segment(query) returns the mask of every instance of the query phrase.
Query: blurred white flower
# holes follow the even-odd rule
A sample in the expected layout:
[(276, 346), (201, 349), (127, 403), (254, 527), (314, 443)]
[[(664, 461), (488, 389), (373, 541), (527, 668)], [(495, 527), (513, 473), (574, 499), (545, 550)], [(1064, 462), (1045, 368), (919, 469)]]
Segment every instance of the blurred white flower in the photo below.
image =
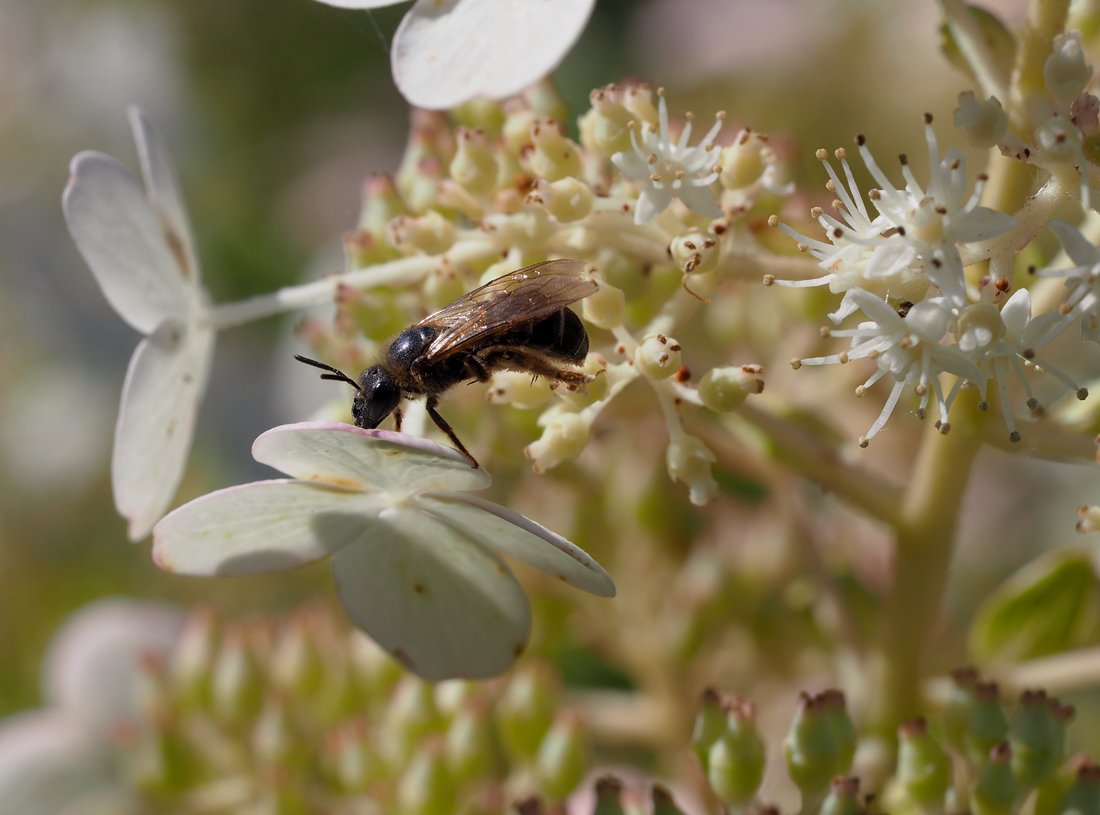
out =
[(1075, 265), (1068, 269), (1043, 269), (1034, 271), (1040, 277), (1063, 277), (1069, 293), (1061, 310), (1063, 316), (1036, 341), (1036, 346), (1041, 346), (1052, 340), (1073, 321), (1081, 319), (1081, 337), (1087, 340), (1100, 341), (1100, 250), (1095, 246), (1074, 226), (1061, 220), (1054, 220), (1048, 225), (1058, 238), (1065, 252)]
[(256, 439), (253, 457), (293, 477), (223, 489), (197, 499), (170, 513), (154, 529), (154, 559), (163, 570), (199, 575), (239, 575), (290, 568), (329, 556), (343, 605), (354, 622), (412, 671), (429, 680), (494, 676), (512, 664), (526, 646), (531, 612), (523, 591), (499, 555), (504, 553), (595, 595), (614, 596), (613, 580), (591, 557), (565, 539), (504, 507), (461, 493), (488, 486), (489, 476), (451, 448), (407, 435), (334, 423), (304, 423), (273, 428)]
[(120, 815), (141, 810), (118, 773), (109, 740), (113, 732), (137, 713), (143, 660), (167, 657), (183, 628), (183, 613), (164, 605), (111, 598), (91, 604), (72, 616), (53, 639), (43, 666), (43, 708), (0, 720), (0, 799), (3, 811), (31, 815), (54, 815), (58, 813)]
[[(411, 105), (431, 109), (449, 109), (479, 96), (499, 99), (516, 94), (553, 71), (580, 36), (596, 0), (528, 0), (505, 2), (498, 0), (417, 0), (398, 26), (391, 48), (391, 66), (396, 87)], [(371, 9), (394, 5), (403, 0), (319, 0), (329, 5), (351, 9)]]
[(689, 210), (702, 215), (717, 217), (721, 215), (712, 186), (719, 176), (719, 154), (714, 141), (724, 122), (724, 114), (718, 113), (715, 122), (699, 144), (689, 147), (693, 121), (688, 119), (677, 141), (672, 140), (666, 101), (663, 89), (659, 89), (658, 125), (632, 123), (630, 131), (632, 150), (615, 153), (610, 159), (629, 179), (641, 185), (642, 189), (635, 210), (635, 224), (644, 224), (664, 211), (674, 199), (680, 200)]
[(71, 161), (71, 176), (63, 197), (63, 206), (70, 233), (109, 303), (127, 323), (145, 336), (131, 358), (124, 385), (116, 428), (112, 464), (112, 483), (116, 508), (129, 521), (128, 534), (133, 541), (145, 537), (170, 503), (183, 473), (198, 407), (211, 363), (215, 333), (204, 321), (206, 302), (187, 218), (171, 162), (161, 138), (139, 109), (129, 110), (145, 184), (144, 189), (131, 172), (115, 160), (97, 152), (82, 152)]

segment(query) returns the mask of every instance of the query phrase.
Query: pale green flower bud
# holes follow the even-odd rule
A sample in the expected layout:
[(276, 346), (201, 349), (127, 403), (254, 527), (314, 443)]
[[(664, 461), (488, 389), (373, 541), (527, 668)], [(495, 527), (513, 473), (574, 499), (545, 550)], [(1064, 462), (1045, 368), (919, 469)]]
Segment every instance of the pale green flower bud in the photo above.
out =
[(551, 800), (563, 801), (580, 783), (584, 776), (587, 763), (587, 754), (585, 734), (581, 720), (575, 715), (561, 715), (547, 733), (538, 750), (535, 765), (542, 793)]
[(406, 214), (406, 208), (391, 177), (383, 174), (369, 176), (363, 187), (363, 201), (358, 224), (358, 229), (377, 238), (384, 236), (387, 224), (396, 217)]
[(486, 195), (496, 187), (498, 173), (498, 167), (487, 137), (483, 131), (460, 127), (456, 133), (457, 151), (449, 166), (450, 177), (468, 192), (474, 195)]
[(346, 648), (353, 677), (356, 685), (367, 698), (388, 698), (398, 683), (404, 677), (404, 670), (400, 664), (367, 636), (358, 630), (349, 632)]
[(411, 131), (405, 152), (395, 178), (397, 188), (410, 213), (422, 213), (434, 204), (439, 184), (445, 177), (453, 149), (450, 123), (444, 113), (414, 109), (412, 113)]
[(559, 385), (554, 392), (567, 403), (578, 408), (582, 408), (606, 398), (609, 388), (606, 372), (607, 362), (603, 356), (595, 353), (589, 353), (581, 367), (581, 371), (590, 378), (587, 384), (580, 387), (572, 385)]
[(403, 766), (417, 749), (423, 738), (441, 727), (441, 717), (435, 703), (431, 685), (408, 674), (401, 682), (394, 693), (385, 720), (385, 746), (390, 751), (387, 757), (392, 763)]
[(744, 365), (737, 367), (726, 367), (713, 369), (704, 374), (698, 385), (698, 394), (704, 405), (709, 409), (716, 412), (728, 412), (737, 409), (749, 395), (762, 393), (765, 384), (761, 377), (762, 369), (759, 365)]
[(652, 334), (645, 337), (635, 351), (635, 362), (642, 374), (652, 379), (657, 380), (665, 379), (679, 371), (682, 365), (681, 356), (681, 347), (678, 342), (662, 334)]
[(204, 707), (209, 704), (213, 669), (219, 644), (219, 628), (217, 619), (211, 611), (200, 609), (191, 613), (170, 659), (168, 674), (177, 699), (185, 706)]
[(1000, 702), (997, 684), (990, 682), (981, 682), (975, 672), (970, 669), (953, 672), (954, 687), (944, 714), (944, 735), (949, 744), (968, 757), (974, 765), (982, 764), (992, 749), (1007, 737), (1009, 728), (1008, 721)]
[(387, 234), (391, 243), (403, 251), (411, 253), (418, 252), (433, 255), (441, 254), (449, 249), (454, 243), (457, 237), (457, 227), (437, 211), (431, 210), (420, 217), (402, 216), (391, 221), (387, 228)]
[(749, 187), (758, 182), (768, 166), (766, 159), (768, 149), (766, 137), (747, 128), (741, 130), (730, 145), (722, 149), (719, 161), (720, 173), (719, 180), (724, 188), (734, 190)]
[(1084, 90), (1092, 74), (1092, 68), (1086, 64), (1078, 32), (1072, 32), (1068, 34), (1055, 36), (1053, 48), (1044, 65), (1043, 71), (1044, 81), (1048, 91), (1060, 102), (1067, 104), (1079, 96)]
[(303, 767), (306, 763), (308, 755), (302, 735), (296, 731), (288, 697), (273, 693), (267, 700), (262, 713), (253, 728), (251, 736), (252, 754), (257, 761), (267, 766), (289, 769)]
[(858, 778), (847, 776), (838, 776), (829, 783), (829, 791), (819, 811), (819, 815), (863, 815), (866, 811), (859, 794), (860, 783)]
[(385, 776), (386, 767), (373, 748), (368, 730), (364, 722), (360, 720), (343, 725), (331, 732), (325, 743), (325, 750), (321, 756), (323, 769), (339, 790), (348, 793), (360, 793)]
[(453, 778), (459, 783), (497, 777), (504, 767), (502, 748), (498, 740), (490, 710), (483, 700), (470, 700), (456, 713), (447, 730), (445, 743), (447, 760)]
[(456, 785), (447, 767), (442, 744), (438, 740), (431, 739), (424, 742), (412, 756), (411, 761), (399, 780), (396, 795), (399, 811), (404, 815), (454, 815), (457, 790)]
[(715, 238), (696, 231), (692, 231), (676, 237), (670, 243), (669, 250), (673, 261), (684, 274), (701, 274), (713, 271), (718, 267), (721, 254), (721, 247)]
[(534, 758), (544, 737), (552, 725), (557, 701), (557, 689), (552, 674), (537, 664), (531, 663), (516, 671), (508, 683), (496, 708), (497, 721), (502, 739), (510, 758), (521, 763)]
[(899, 729), (899, 749), (896, 778), (907, 797), (929, 811), (943, 810), (946, 793), (950, 787), (952, 774), (950, 758), (928, 731), (925, 719), (916, 719), (901, 725)]
[(622, 781), (613, 776), (602, 776), (596, 780), (595, 785), (596, 804), (592, 815), (627, 815), (621, 800), (623, 789)]
[(502, 106), (498, 101), (485, 97), (476, 97), (451, 110), (451, 116), (459, 124), (468, 128), (482, 130), (490, 137), (494, 137), (500, 134), (505, 120), (505, 114)]
[(276, 640), (274, 653), (272, 657), (271, 674), (275, 685), (282, 690), (307, 698), (317, 693), (324, 679), (324, 668), (316, 641), (317, 632), (312, 625), (307, 613), (292, 620)]
[[(467, 285), (462, 276), (450, 264), (442, 263), (431, 270), (424, 280), (423, 287), (423, 292), (427, 305), (432, 309), (440, 309), (454, 301), (467, 292)], [(386, 335), (392, 336), (401, 330), (402, 326)]]
[(367, 293), (342, 283), (337, 286), (335, 298), (339, 320), (344, 321), (343, 325), (376, 342), (382, 342), (408, 325), (408, 316), (386, 299), (379, 297), (375, 292)]
[(967, 91), (958, 96), (958, 106), (954, 112), (953, 121), (971, 145), (980, 149), (986, 149), (1001, 143), (1008, 128), (1008, 117), (1000, 103), (994, 96), (979, 101), (973, 92)]
[(1015, 779), (1022, 789), (1029, 789), (1042, 783), (1054, 775), (1065, 759), (1066, 726), (1074, 715), (1073, 708), (1062, 704), (1040, 691), (1024, 691), (1011, 723), (1009, 743), (1012, 749), (1012, 768)]
[[(656, 125), (660, 121), (652, 87), (643, 83), (636, 83), (625, 86), (622, 93), (622, 104), (636, 119), (648, 124)], [(662, 87), (657, 93), (663, 95), (664, 91)]]
[(677, 806), (669, 790), (659, 784), (654, 784), (651, 789), (652, 815), (685, 815), (682, 809)]
[(594, 196), (589, 186), (580, 180), (571, 176), (552, 182), (540, 179), (536, 188), (528, 196), (528, 202), (545, 205), (547, 212), (560, 222), (566, 223), (582, 219), (591, 212)]
[(248, 646), (243, 629), (230, 629), (224, 638), (214, 666), (211, 691), (213, 709), (219, 717), (227, 721), (234, 722), (249, 720), (257, 716), (263, 701), (263, 678), (255, 657)]
[(712, 789), (727, 806), (735, 809), (748, 806), (754, 799), (762, 781), (766, 758), (765, 746), (755, 726), (755, 708), (750, 702), (734, 698), (727, 706), (726, 726), (722, 735), (710, 748), (707, 760), (707, 779)]
[(1039, 145), (1053, 157), (1060, 160), (1075, 160), (1082, 148), (1083, 140), (1083, 133), (1073, 122), (1061, 115), (1053, 115), (1046, 119), (1035, 131), (1035, 138)]
[(586, 148), (606, 157), (632, 149), (629, 126), (634, 116), (623, 106), (621, 89), (613, 84), (592, 91), (589, 97), (592, 108), (581, 118), (580, 129), (582, 142)]
[(536, 114), (526, 105), (513, 103), (505, 107), (506, 115), (502, 133), (504, 146), (508, 152), (514, 155), (520, 155), (532, 142), (532, 129), (537, 120)]
[(554, 119), (558, 121), (567, 121), (571, 114), (569, 103), (564, 97), (550, 74), (524, 90), (523, 97), (535, 114), (543, 119)]
[(815, 800), (824, 794), (832, 778), (847, 771), (851, 763), (855, 745), (854, 732), (844, 710), (843, 697), (839, 692), (831, 691), (814, 696), (803, 693), (800, 698), (799, 706), (784, 745), (789, 775), (806, 799)]
[(973, 815), (1011, 815), (1018, 790), (1011, 772), (1012, 752), (1008, 742), (1003, 742), (992, 749), (987, 761), (979, 772), (978, 777), (971, 790), (970, 799), (970, 810)]
[(714, 455), (697, 437), (681, 433), (670, 442), (666, 452), (666, 462), (670, 478), (687, 486), (691, 503), (698, 506), (704, 505), (714, 498), (718, 490), (718, 486), (711, 473), (711, 465), (715, 460)]
[(1090, 761), (1083, 761), (1076, 771), (1074, 781), (1063, 797), (1058, 812), (1063, 813), (1088, 813), (1092, 814), (1100, 812), (1100, 767)]
[(539, 419), (539, 423), (544, 429), (541, 438), (525, 447), (525, 455), (532, 460), (535, 472), (543, 472), (580, 455), (588, 444), (591, 421), (577, 413), (555, 406), (546, 411)]
[(610, 330), (622, 325), (625, 319), (626, 303), (624, 291), (605, 281), (600, 281), (598, 290), (583, 300), (581, 305), (582, 315), (586, 321), (601, 328)]
[(501, 371), (494, 374), (486, 394), (490, 404), (507, 404), (522, 410), (535, 409), (544, 406), (553, 396), (549, 381), (541, 377), (534, 377), (528, 373), (516, 371)]
[(538, 177), (551, 181), (555, 181), (567, 177), (580, 177), (582, 173), (582, 166), (578, 147), (564, 135), (557, 123), (551, 119), (534, 121), (531, 130), (531, 139), (535, 148), (527, 159), (531, 168)]
[(708, 756), (710, 749), (725, 731), (726, 727), (726, 712), (718, 692), (712, 688), (706, 688), (702, 695), (698, 712), (695, 719), (691, 742), (693, 751), (700, 766), (705, 775), (708, 771)]

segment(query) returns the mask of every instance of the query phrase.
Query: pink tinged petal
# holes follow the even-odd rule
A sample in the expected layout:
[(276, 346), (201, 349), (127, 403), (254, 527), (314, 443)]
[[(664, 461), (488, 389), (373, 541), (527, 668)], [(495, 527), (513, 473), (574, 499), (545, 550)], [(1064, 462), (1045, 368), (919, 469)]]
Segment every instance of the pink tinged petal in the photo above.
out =
[(520, 514), (494, 503), (472, 496), (460, 494), (433, 494), (421, 496), (420, 501), (439, 520), (500, 553), (517, 559), (575, 587), (599, 596), (614, 597), (615, 584), (605, 570), (584, 551), (566, 539)]
[(151, 334), (167, 317), (187, 322), (192, 295), (166, 242), (159, 217), (131, 172), (110, 157), (95, 152), (82, 152), (74, 158), (70, 166), (71, 176), (63, 196), (63, 208), (70, 233), (109, 303), (127, 323), (144, 334)]
[(128, 112), (137, 148), (148, 197), (160, 218), (164, 240), (174, 260), (179, 274), (197, 288), (200, 276), (191, 234), (191, 229), (174, 168), (163, 138), (139, 108), (131, 107)]
[(976, 207), (961, 217), (953, 216), (950, 233), (953, 240), (962, 242), (983, 241), (1001, 234), (1012, 228), (1015, 224), (1015, 219), (1004, 213), (985, 207)]
[(366, 494), (298, 481), (274, 480), (251, 483), (216, 491), (185, 504), (164, 517), (154, 528), (153, 558), (158, 567), (167, 571), (202, 576), (255, 574), (294, 568), (329, 556), (376, 533), (377, 515), (390, 503), (382, 493)]
[(1049, 222), (1049, 227), (1056, 235), (1066, 253), (1077, 266), (1091, 266), (1100, 262), (1100, 251), (1084, 237), (1080, 231), (1068, 223), (1057, 219)]
[(333, 571), (344, 607), (354, 623), (415, 674), (432, 681), (454, 678), (483, 678), (497, 675), (509, 667), (524, 650), (530, 630), (530, 609), (524, 593), (504, 563), (488, 549), (425, 513), (408, 508), (387, 512), (372, 534), (355, 546), (345, 547), (333, 559)]
[(391, 51), (392, 72), (399, 91), (414, 106), (433, 109), (450, 108), (481, 95), (498, 99), (514, 95), (551, 72), (575, 43), (590, 16), (595, 0), (417, 0), (396, 31)]
[(43, 697), (57, 708), (64, 709), (73, 719), (104, 739), (136, 714), (145, 660), (168, 657), (185, 625), (182, 609), (165, 604), (117, 598), (95, 601), (74, 613), (53, 637), (44, 661), (43, 674)]
[(112, 463), (112, 483), (116, 508), (129, 522), (128, 536), (135, 541), (144, 538), (169, 505), (182, 476), (189, 449), (199, 402), (207, 380), (214, 340), (213, 332), (194, 328), (186, 331), (174, 321), (167, 321), (140, 343), (131, 359), (124, 384), (115, 435)]
[(432, 490), (459, 491), (483, 489), (490, 484), (490, 476), (482, 469), (474, 469), (466, 458), (452, 448), (419, 437), (382, 430), (367, 430), (343, 423), (306, 422), (272, 428), (257, 438), (252, 450), (255, 459), (295, 478), (359, 490), (408, 491)]
[(0, 721), (0, 800), (3, 812), (24, 815), (53, 815), (65, 811), (79, 811), (78, 803), (113, 785), (112, 755), (105, 745), (60, 710), (40, 710), (9, 717)]

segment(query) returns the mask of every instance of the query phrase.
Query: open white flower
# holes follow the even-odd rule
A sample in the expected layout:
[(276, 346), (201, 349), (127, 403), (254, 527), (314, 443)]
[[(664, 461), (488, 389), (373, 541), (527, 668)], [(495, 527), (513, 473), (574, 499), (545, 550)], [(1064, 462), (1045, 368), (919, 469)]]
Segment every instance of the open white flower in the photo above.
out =
[(1062, 317), (1035, 341), (1036, 347), (1044, 345), (1052, 340), (1074, 321), (1080, 318), (1082, 339), (1100, 342), (1100, 250), (1095, 246), (1074, 226), (1061, 220), (1054, 220), (1048, 225), (1058, 238), (1065, 252), (1075, 265), (1067, 269), (1042, 269), (1035, 272), (1040, 277), (1063, 277), (1069, 293), (1062, 307)]
[(854, 287), (845, 294), (840, 309), (830, 317), (838, 321), (860, 309), (869, 319), (853, 329), (831, 330), (829, 336), (851, 338), (851, 350), (839, 354), (799, 360), (796, 365), (844, 364), (855, 359), (874, 359), (878, 369), (855, 391), (859, 396), (887, 374), (895, 381), (882, 411), (860, 442), (863, 447), (884, 427), (906, 386), (911, 384), (919, 397), (918, 416), (923, 417), (931, 399), (935, 397), (941, 431), (948, 432), (947, 415), (949, 404), (940, 386), (939, 373), (948, 372), (984, 386), (984, 375), (977, 365), (955, 347), (940, 344), (952, 325), (953, 311), (944, 297), (933, 297), (916, 304), (902, 315), (880, 297)]
[[(391, 67), (396, 87), (411, 105), (431, 109), (448, 109), (480, 96), (498, 99), (514, 95), (551, 72), (579, 38), (596, 0), (524, 0), (520, 2), (501, 2), (497, 0), (417, 0), (399, 25), (391, 48)], [(401, 0), (319, 0), (329, 5), (352, 9), (371, 9), (398, 4)]]
[(724, 122), (724, 114), (717, 114), (715, 122), (699, 144), (689, 147), (693, 124), (689, 117), (677, 141), (672, 140), (664, 91), (659, 89), (658, 124), (632, 125), (630, 131), (632, 150), (615, 153), (610, 159), (629, 179), (641, 185), (642, 189), (635, 210), (635, 224), (644, 224), (664, 211), (677, 198), (692, 212), (718, 218), (721, 212), (712, 186), (719, 176), (719, 152), (714, 141)]
[(611, 578), (591, 557), (565, 539), (509, 509), (462, 493), (488, 486), (489, 476), (451, 448), (408, 435), (335, 423), (304, 423), (273, 428), (260, 436), (253, 445), (253, 457), (293, 477), (223, 489), (197, 499), (170, 513), (154, 528), (154, 559), (163, 570), (199, 575), (240, 575), (290, 568), (329, 556), (343, 605), (354, 622), (415, 673), (429, 680), (488, 677), (506, 669), (524, 649), (531, 623), (527, 597), (499, 555), (504, 553), (595, 595), (611, 597), (616, 592)]
[(199, 402), (210, 368), (215, 332), (202, 321), (207, 306), (187, 217), (171, 163), (162, 139), (139, 109), (129, 110), (145, 184), (144, 188), (128, 169), (114, 159), (97, 152), (80, 152), (71, 163), (71, 176), (62, 199), (69, 231), (109, 303), (127, 323), (145, 336), (130, 359), (116, 427), (112, 463), (112, 483), (116, 508), (129, 521), (128, 534), (133, 541), (145, 537), (169, 504), (182, 477)]

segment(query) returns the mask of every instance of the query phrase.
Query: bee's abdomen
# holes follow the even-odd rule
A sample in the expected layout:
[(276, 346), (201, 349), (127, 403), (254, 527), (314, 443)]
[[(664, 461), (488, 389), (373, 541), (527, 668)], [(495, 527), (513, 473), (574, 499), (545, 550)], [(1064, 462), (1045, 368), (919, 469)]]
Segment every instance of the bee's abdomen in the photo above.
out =
[(529, 334), (524, 338), (516, 337), (517, 343), (575, 363), (583, 362), (589, 348), (589, 339), (583, 324), (579, 317), (571, 309), (563, 308), (557, 312), (530, 323), (524, 328)]

